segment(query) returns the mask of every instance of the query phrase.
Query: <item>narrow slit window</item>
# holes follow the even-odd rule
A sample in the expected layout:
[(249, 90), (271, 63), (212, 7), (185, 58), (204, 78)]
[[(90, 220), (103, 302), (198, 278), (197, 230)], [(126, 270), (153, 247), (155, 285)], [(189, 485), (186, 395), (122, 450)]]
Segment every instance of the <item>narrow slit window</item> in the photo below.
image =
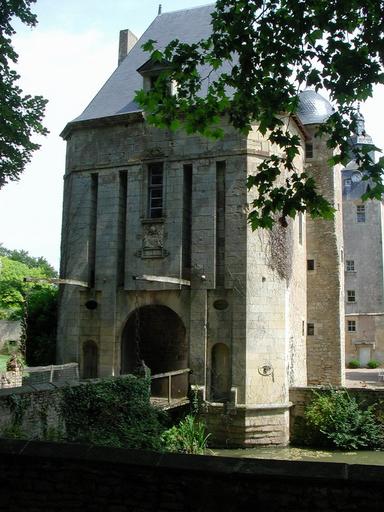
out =
[(366, 214), (365, 205), (357, 205), (356, 208), (356, 219), (358, 223), (365, 223), (366, 219)]
[(306, 143), (305, 146), (305, 154), (306, 158), (313, 158), (313, 144), (311, 143)]
[(298, 215), (299, 227), (299, 244), (302, 245), (303, 243), (303, 215), (300, 211)]
[(163, 215), (163, 171), (163, 163), (157, 163), (155, 164), (150, 164), (148, 168), (148, 214), (149, 218), (161, 218)]

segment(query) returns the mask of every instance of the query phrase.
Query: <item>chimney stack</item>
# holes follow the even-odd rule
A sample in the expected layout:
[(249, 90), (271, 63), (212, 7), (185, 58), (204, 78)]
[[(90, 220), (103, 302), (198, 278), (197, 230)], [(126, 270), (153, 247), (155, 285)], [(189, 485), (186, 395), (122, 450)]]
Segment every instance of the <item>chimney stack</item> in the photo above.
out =
[(119, 66), (121, 63), (136, 43), (138, 39), (129, 29), (120, 31), (119, 40), (118, 64)]

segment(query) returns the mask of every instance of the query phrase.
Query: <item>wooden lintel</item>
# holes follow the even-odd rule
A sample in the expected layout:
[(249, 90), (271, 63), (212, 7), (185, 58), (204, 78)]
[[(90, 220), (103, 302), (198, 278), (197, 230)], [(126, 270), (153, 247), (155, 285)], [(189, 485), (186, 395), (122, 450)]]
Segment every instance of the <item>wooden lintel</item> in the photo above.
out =
[(174, 284), (189, 286), (191, 285), (190, 281), (178, 278), (171, 277), (165, 276), (145, 275), (142, 275), (140, 276), (134, 276), (132, 277), (136, 280), (154, 282), (158, 282)]

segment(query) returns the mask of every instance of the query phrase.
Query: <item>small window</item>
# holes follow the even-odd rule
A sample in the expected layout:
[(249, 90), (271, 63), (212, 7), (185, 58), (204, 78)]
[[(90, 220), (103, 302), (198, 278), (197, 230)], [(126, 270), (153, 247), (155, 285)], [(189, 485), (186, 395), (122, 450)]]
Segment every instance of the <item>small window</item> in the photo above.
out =
[(298, 215), (299, 225), (299, 244), (302, 245), (303, 243), (303, 215), (300, 211)]
[(356, 321), (354, 320), (348, 320), (347, 325), (348, 332), (356, 332)]
[(344, 186), (347, 187), (351, 187), (351, 179), (347, 178), (349, 179), (344, 179)]
[(150, 89), (153, 89), (155, 87), (157, 79), (158, 79), (159, 75), (151, 75), (149, 78), (149, 83)]
[(309, 336), (313, 336), (314, 334), (314, 323), (307, 323), (307, 335)]
[(156, 163), (148, 165), (148, 214), (149, 218), (161, 218), (163, 215), (163, 163)]
[(355, 264), (354, 260), (346, 260), (346, 271), (349, 272), (354, 272), (355, 270)]
[(157, 84), (159, 79), (159, 83), (160, 89), (164, 95), (165, 96), (171, 96), (173, 93), (173, 89), (172, 82), (166, 79), (160, 78), (162, 74), (158, 73), (154, 73), (156, 74), (152, 74), (146, 79), (148, 80), (147, 85), (148, 83), (147, 88), (151, 89), (150, 90), (154, 89)]
[(302, 336), (306, 335), (305, 334), (305, 323), (303, 319), (302, 321)]
[(357, 205), (356, 210), (356, 219), (358, 223), (364, 223), (366, 220), (366, 216), (365, 205)]
[(357, 302), (356, 301), (355, 290), (347, 290), (347, 301), (351, 303)]
[(315, 270), (315, 261), (312, 259), (308, 259), (307, 262), (307, 269), (308, 271), (312, 271)]
[(306, 143), (305, 146), (305, 157), (308, 158), (313, 158), (313, 144), (311, 143)]

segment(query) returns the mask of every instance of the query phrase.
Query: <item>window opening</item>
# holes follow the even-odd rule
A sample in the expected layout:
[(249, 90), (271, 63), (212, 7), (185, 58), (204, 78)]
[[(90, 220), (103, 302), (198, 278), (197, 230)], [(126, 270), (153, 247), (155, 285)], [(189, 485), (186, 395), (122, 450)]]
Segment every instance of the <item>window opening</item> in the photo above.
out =
[(349, 272), (354, 272), (355, 270), (355, 264), (354, 260), (346, 260), (346, 271)]
[(149, 218), (161, 218), (163, 215), (163, 163), (157, 163), (155, 164), (150, 164), (148, 168), (148, 214)]
[(356, 300), (355, 290), (347, 290), (347, 301), (350, 302), (355, 302)]
[(97, 225), (98, 194), (98, 174), (91, 174), (91, 187), (90, 210), (89, 238), (88, 261), (88, 279), (89, 285), (92, 289), (95, 285), (96, 263), (96, 247)]
[(225, 283), (225, 210), (226, 204), (225, 197), (226, 195), (225, 180), (226, 161), (218, 161), (216, 164), (216, 287), (224, 287)]
[(315, 270), (315, 261), (312, 259), (308, 259), (307, 262), (307, 269), (308, 271), (312, 271)]
[(348, 320), (348, 332), (356, 332), (356, 321), (354, 320)]
[(314, 334), (314, 323), (308, 323), (307, 326), (307, 335), (309, 336), (313, 336)]
[(191, 269), (191, 257), (192, 235), (192, 181), (193, 169), (191, 164), (187, 164), (183, 166), (184, 179), (183, 194), (183, 267), (187, 269)]
[(299, 244), (302, 245), (303, 241), (303, 215), (300, 211), (298, 215), (299, 219)]
[(356, 210), (357, 222), (360, 223), (364, 223), (366, 220), (366, 216), (365, 205), (357, 205)]
[(305, 146), (305, 154), (306, 158), (313, 158), (313, 144), (311, 143), (306, 143)]

